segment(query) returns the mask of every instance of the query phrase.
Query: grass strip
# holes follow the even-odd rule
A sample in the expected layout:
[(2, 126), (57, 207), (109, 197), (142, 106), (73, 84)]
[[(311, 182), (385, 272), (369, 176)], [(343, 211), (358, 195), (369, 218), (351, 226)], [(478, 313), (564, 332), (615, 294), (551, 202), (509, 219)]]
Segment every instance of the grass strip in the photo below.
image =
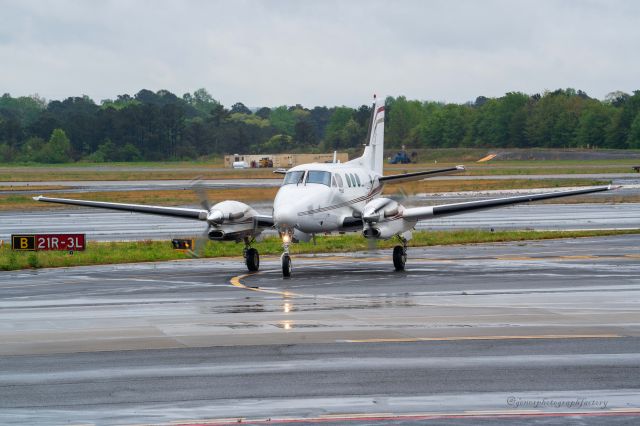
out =
[[(161, 261), (190, 258), (190, 254), (180, 251), (174, 250), (169, 241), (154, 241), (148, 240), (128, 242), (89, 242), (85, 252), (76, 252), (72, 255), (65, 252), (20, 252), (12, 251), (10, 245), (5, 243), (0, 249), (0, 270), (13, 270), (33, 268), (62, 267), (89, 265)], [(485, 230), (423, 231), (414, 232), (410, 247), (426, 246), (535, 240), (620, 235), (631, 234), (640, 234), (640, 228), (631, 230), (601, 230), (549, 231), (509, 230), (492, 232)], [(364, 251), (368, 249), (368, 242), (358, 234), (318, 236), (315, 246), (312, 242), (295, 244), (291, 248), (292, 254)], [(202, 256), (208, 258), (241, 256), (242, 244), (208, 242), (205, 246)], [(282, 249), (280, 240), (274, 237), (269, 237), (254, 245), (262, 255), (279, 255)], [(383, 249), (390, 248), (397, 244), (395, 240), (379, 241), (378, 248)]]

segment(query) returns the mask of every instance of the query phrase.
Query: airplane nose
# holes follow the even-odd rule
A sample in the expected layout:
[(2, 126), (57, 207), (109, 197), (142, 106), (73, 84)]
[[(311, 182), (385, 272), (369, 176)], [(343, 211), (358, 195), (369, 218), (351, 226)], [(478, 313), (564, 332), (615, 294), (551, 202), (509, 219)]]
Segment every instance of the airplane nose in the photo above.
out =
[(298, 221), (298, 216), (295, 209), (290, 206), (278, 206), (274, 208), (274, 221), (278, 228), (292, 228), (296, 226)]

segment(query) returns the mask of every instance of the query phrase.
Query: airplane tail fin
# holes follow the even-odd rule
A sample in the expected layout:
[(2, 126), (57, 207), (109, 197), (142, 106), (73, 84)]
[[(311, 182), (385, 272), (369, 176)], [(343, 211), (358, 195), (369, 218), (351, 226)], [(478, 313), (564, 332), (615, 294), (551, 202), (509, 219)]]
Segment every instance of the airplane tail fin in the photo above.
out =
[(384, 99), (377, 99), (374, 94), (374, 101), (372, 111), (372, 116), (368, 134), (368, 142), (362, 157), (363, 162), (375, 172), (381, 176), (383, 172), (384, 152), (384, 122), (385, 116)]

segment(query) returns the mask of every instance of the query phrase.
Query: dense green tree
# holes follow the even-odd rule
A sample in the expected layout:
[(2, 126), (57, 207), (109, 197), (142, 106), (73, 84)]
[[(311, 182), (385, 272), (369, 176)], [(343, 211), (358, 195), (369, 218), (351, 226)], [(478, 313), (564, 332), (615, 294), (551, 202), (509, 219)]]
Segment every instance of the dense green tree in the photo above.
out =
[(421, 102), (417, 101), (407, 101), (404, 96), (400, 96), (391, 103), (389, 110), (385, 137), (389, 147), (399, 147), (403, 144), (409, 142), (409, 138), (413, 129), (420, 124), (422, 117), (423, 110)]
[(597, 101), (590, 101), (585, 106), (580, 116), (575, 133), (575, 141), (573, 145), (578, 147), (587, 148), (600, 147), (604, 145), (606, 139), (607, 127), (611, 121), (611, 113), (605, 105)]
[(294, 132), (295, 122), (296, 124), (296, 118), (292, 110), (291, 110), (286, 106), (279, 106), (279, 107), (272, 109), (269, 119), (276, 132), (287, 135), (292, 136)]
[[(365, 141), (371, 118), (371, 107), (366, 105), (355, 108), (317, 106), (309, 110), (300, 105), (259, 108), (254, 114), (240, 102), (227, 109), (203, 88), (179, 97), (166, 90), (154, 91), (143, 89), (134, 95), (122, 94), (97, 104), (86, 95), (48, 102), (36, 96), (12, 98), (8, 93), (0, 96), (0, 161), (71, 161), (82, 158), (92, 161), (124, 161), (185, 159), (245, 151), (260, 152), (358, 149)], [(632, 93), (612, 92), (602, 101), (590, 98), (585, 92), (571, 88), (530, 95), (512, 92), (497, 98), (480, 97), (466, 104), (427, 102), (390, 97), (385, 100), (386, 139), (388, 149), (405, 145), (412, 147), (557, 147), (640, 148), (640, 90)]]
[(249, 115), (253, 114), (252, 113), (252, 111), (242, 103), (238, 102), (231, 106), (230, 112), (231, 114), (235, 113), (239, 113)]
[(54, 129), (48, 142), (42, 147), (40, 152), (36, 154), (35, 160), (40, 162), (55, 163), (63, 163), (72, 161), (71, 154), (71, 143), (63, 129)]
[(297, 121), (294, 127), (294, 131), (293, 140), (297, 147), (314, 148), (317, 144), (317, 137), (315, 128), (313, 124), (309, 118), (304, 118)]
[(627, 143), (628, 147), (634, 149), (640, 149), (640, 111), (636, 116), (632, 123), (630, 128), (629, 135)]
[(255, 115), (259, 117), (267, 120), (270, 118), (271, 110), (270, 108), (266, 107), (261, 107), (263, 108), (259, 108), (256, 112)]

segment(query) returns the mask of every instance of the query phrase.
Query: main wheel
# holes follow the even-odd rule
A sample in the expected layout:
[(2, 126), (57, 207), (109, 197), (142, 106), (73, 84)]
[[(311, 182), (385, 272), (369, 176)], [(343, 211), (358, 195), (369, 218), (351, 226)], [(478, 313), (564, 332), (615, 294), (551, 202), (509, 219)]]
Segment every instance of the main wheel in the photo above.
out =
[(249, 248), (246, 252), (246, 265), (248, 270), (252, 272), (258, 271), (260, 262), (258, 250), (254, 248)]
[(291, 263), (291, 259), (289, 255), (285, 253), (281, 256), (282, 270), (283, 278), (289, 278), (291, 275), (291, 270), (292, 268)]
[(405, 249), (401, 246), (395, 246), (393, 252), (393, 263), (396, 271), (403, 271), (405, 268), (406, 258), (407, 258)]

